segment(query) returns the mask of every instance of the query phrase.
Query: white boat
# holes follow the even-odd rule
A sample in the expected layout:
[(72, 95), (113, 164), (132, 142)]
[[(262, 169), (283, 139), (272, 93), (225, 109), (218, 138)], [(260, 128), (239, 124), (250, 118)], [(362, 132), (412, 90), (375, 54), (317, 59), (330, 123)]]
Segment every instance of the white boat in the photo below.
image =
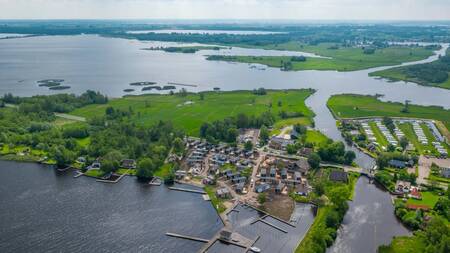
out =
[(257, 253), (261, 252), (261, 249), (260, 249), (256, 247), (250, 247), (250, 250), (253, 252)]

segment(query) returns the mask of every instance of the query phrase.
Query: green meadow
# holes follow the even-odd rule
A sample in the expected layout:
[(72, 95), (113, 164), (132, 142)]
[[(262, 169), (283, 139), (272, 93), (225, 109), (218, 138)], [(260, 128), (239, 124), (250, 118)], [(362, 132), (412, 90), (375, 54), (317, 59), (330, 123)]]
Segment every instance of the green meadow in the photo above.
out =
[[(82, 116), (88, 118), (104, 115), (107, 107), (111, 107), (127, 111), (132, 111), (133, 115), (129, 120), (135, 123), (146, 126), (153, 124), (159, 121), (171, 121), (175, 126), (186, 131), (188, 135), (198, 136), (201, 124), (205, 122), (210, 122), (243, 113), (249, 116), (253, 115), (258, 116), (264, 112), (271, 111), (276, 117), (276, 127), (282, 127), (287, 124), (300, 123), (308, 125), (311, 124), (313, 113), (305, 104), (305, 100), (315, 91), (308, 89), (300, 90), (268, 90), (266, 95), (256, 95), (251, 91), (209, 92), (203, 93), (203, 99), (198, 93), (190, 93), (185, 96), (177, 95), (149, 95), (131, 96), (115, 99), (111, 99), (108, 104), (96, 105), (90, 105), (76, 110), (72, 112), (73, 115)], [(300, 113), (304, 116), (293, 118), (283, 119), (278, 115), (280, 111)]]
[(382, 66), (390, 66), (400, 64), (404, 62), (415, 61), (427, 58), (433, 54), (433, 50), (422, 47), (406, 47), (396, 46), (380, 49), (376, 49), (373, 54), (365, 54), (362, 48), (354, 47), (340, 47), (333, 49), (335, 44), (331, 43), (322, 43), (318, 45), (308, 45), (295, 42), (288, 42), (288, 43), (268, 45), (261, 47), (265, 49), (280, 50), (299, 51), (313, 53), (327, 58), (317, 58), (307, 57), (306, 61), (301, 62), (297, 61), (292, 61), (290, 56), (211, 56), (210, 59), (246, 63), (256, 63), (279, 68), (283, 67), (283, 62), (290, 62), (292, 66), (291, 70), (325, 70), (352, 71), (365, 69)]

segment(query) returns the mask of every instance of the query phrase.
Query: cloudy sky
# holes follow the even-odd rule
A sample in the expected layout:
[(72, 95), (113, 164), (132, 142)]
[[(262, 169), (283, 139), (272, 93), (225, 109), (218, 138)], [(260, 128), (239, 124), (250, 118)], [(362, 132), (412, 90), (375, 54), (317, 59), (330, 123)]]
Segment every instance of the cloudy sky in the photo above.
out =
[(450, 20), (450, 0), (0, 0), (0, 19), (21, 19), (25, 18), (38, 19), (64, 18), (69, 19), (79, 18), (88, 19), (118, 19), (122, 18), (141, 19), (284, 19), (307, 20)]

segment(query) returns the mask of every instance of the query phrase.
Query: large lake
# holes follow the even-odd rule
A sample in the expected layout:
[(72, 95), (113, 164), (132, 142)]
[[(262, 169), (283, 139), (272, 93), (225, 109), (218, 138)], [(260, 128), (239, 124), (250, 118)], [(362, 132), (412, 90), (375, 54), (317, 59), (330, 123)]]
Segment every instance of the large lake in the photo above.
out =
[[(154, 81), (163, 84), (170, 82), (195, 84), (199, 87), (188, 87), (190, 91), (209, 90), (219, 86), (222, 90), (251, 89), (261, 87), (277, 89), (292, 88), (313, 88), (318, 91), (305, 102), (316, 114), (316, 128), (336, 140), (343, 140), (326, 105), (326, 101), (331, 95), (345, 93), (370, 94), (384, 94), (383, 100), (403, 102), (409, 100), (416, 104), (442, 106), (450, 109), (450, 90), (419, 86), (412, 83), (396, 82), (392, 83), (369, 77), (368, 73), (382, 68), (352, 72), (316, 71), (285, 72), (274, 68), (259, 70), (247, 64), (236, 64), (224, 62), (205, 61), (206, 54), (274, 55), (313, 55), (296, 52), (235, 48), (218, 51), (201, 51), (194, 54), (167, 53), (160, 51), (140, 50), (147, 47), (182, 45), (174, 43), (148, 42), (83, 35), (71, 36), (37, 37), (0, 40), (0, 94), (9, 93), (24, 96), (57, 93), (36, 85), (36, 81), (51, 78), (65, 79), (72, 88), (64, 92), (81, 93), (88, 89), (99, 91), (113, 97), (125, 96), (123, 90), (130, 87), (129, 82)], [(211, 207), (192, 196), (180, 199), (174, 194), (160, 188), (153, 190), (125, 181), (111, 187), (92, 182), (87, 179), (74, 179), (49, 173), (42, 174), (42, 170), (28, 167), (27, 171), (39, 175), (34, 177), (6, 179), (2, 175), (2, 203), (8, 196), (13, 204), (0, 206), (2, 213), (9, 212), (2, 218), (2, 222), (8, 222), (11, 233), (5, 233), (5, 226), (1, 228), (3, 240), (7, 237), (14, 251), (26, 250), (29, 245), (22, 238), (34, 240), (43, 250), (50, 243), (66, 243), (73, 246), (74, 251), (81, 251), (85, 246), (97, 250), (106, 248), (112, 251), (120, 251), (122, 244), (139, 251), (140, 247), (161, 247), (159, 243), (151, 243), (152, 238), (168, 241), (168, 247), (182, 248), (188, 252), (197, 250), (198, 245), (162, 237), (159, 230), (156, 237), (146, 237), (160, 222), (166, 222), (186, 230), (205, 226), (198, 233), (211, 234), (219, 227)], [(381, 244), (388, 243), (392, 235), (408, 234), (407, 230), (395, 220), (389, 195), (360, 178), (355, 199), (350, 205), (350, 209), (335, 245), (331, 250), (335, 252), (361, 252), (362, 246), (367, 245), (368, 253)], [(175, 217), (175, 209), (184, 204), (188, 206), (187, 211), (213, 215), (204, 224), (198, 223), (194, 215), (188, 216), (187, 223), (181, 223), (185, 216)], [(60, 190), (64, 192), (66, 185), (78, 185), (76, 189), (94, 195), (96, 200), (87, 204), (83, 194), (58, 195)], [(161, 220), (151, 221), (147, 215), (154, 217), (152, 211), (144, 215), (137, 211), (153, 206), (156, 210), (165, 211), (162, 207), (169, 208)], [(40, 234), (44, 240), (33, 232), (34, 226), (25, 226), (30, 223), (53, 228), (54, 234)], [(363, 168), (369, 168), (375, 163), (372, 159), (357, 151), (357, 161)], [(115, 198), (132, 199), (131, 208), (124, 207), (118, 202), (121, 209), (113, 216)], [(86, 205), (86, 216), (93, 217), (83, 221), (82, 215), (74, 215), (70, 212), (73, 205)], [(94, 241), (84, 237), (83, 231), (97, 228), (106, 228), (106, 232), (94, 235)], [(155, 195), (173, 197), (174, 205), (160, 199), (163, 205), (148, 199)], [(43, 192), (40, 197), (22, 200), (15, 197), (35, 193)], [(24, 166), (15, 166), (14, 172), (2, 168), (1, 173), (23, 173)], [(438, 54), (444, 54), (448, 44), (437, 54), (421, 62), (436, 60)], [(125, 241), (121, 244), (116, 240), (109, 240), (108, 233)], [(16, 194), (8, 192), (4, 185), (10, 185)], [(101, 219), (108, 214), (117, 222)], [(376, 223), (364, 222), (364, 218), (377, 219)], [(132, 215), (126, 216), (123, 210), (129, 210)], [(45, 192), (53, 192), (51, 199)], [(106, 242), (120, 248), (111, 248)], [(139, 244), (127, 243), (128, 239)], [(54, 235), (56, 240), (48, 241)], [(61, 249), (55, 246), (54, 250)]]
[(58, 173), (54, 169), (36, 164), (0, 161), (0, 253), (13, 252), (196, 252), (202, 247), (202, 243), (168, 237), (164, 233), (169, 232), (191, 235), (210, 239), (223, 225), (215, 210), (208, 201), (204, 201), (201, 195), (170, 190), (163, 186), (147, 186), (137, 183), (135, 178), (126, 177), (117, 184), (104, 184), (87, 177), (73, 178), (73, 173)]

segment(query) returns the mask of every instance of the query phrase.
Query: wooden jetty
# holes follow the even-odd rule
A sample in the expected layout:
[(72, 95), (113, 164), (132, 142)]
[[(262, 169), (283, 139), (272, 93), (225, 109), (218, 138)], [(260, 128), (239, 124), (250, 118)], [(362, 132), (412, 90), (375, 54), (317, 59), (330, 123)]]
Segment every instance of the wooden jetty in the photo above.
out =
[(199, 194), (206, 194), (206, 192), (202, 190), (196, 190), (183, 188), (177, 187), (169, 187), (170, 190), (182, 191), (187, 192)]
[(284, 220), (278, 217), (272, 215), (266, 212), (251, 205), (246, 203), (242, 204), (244, 205), (251, 208), (264, 214), (263, 218), (260, 219), (263, 219), (267, 217), (270, 217), (279, 221), (290, 226), (295, 228), (296, 226), (287, 221)]
[(78, 171), (77, 170), (77, 174), (73, 176), (75, 177), (73, 178), (77, 178), (84, 175), (84, 173), (82, 173)]
[(196, 237), (185, 235), (178, 234), (174, 233), (167, 232), (166, 235), (172, 237), (180, 238), (189, 240), (201, 242), (206, 243), (210, 242), (209, 241), (208, 239), (204, 239), (202, 238)]

